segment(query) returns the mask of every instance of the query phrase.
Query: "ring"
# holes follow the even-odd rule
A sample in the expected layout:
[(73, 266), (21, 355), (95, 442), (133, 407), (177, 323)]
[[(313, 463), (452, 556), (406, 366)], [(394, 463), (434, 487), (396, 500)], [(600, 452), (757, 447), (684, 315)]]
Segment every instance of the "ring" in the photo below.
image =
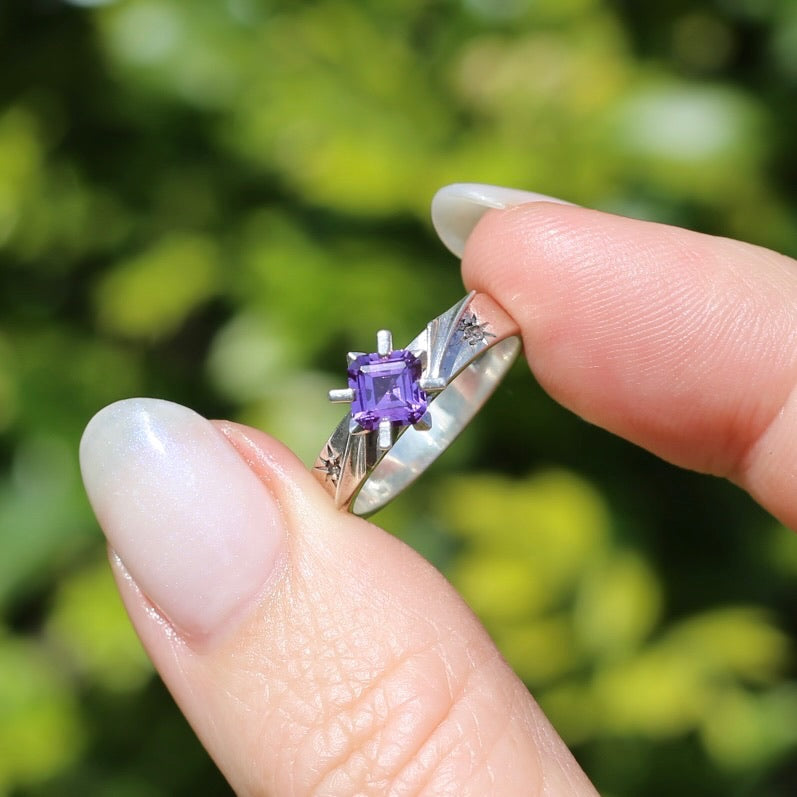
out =
[(518, 325), (487, 295), (472, 292), (454, 306), (427, 324), (426, 328), (403, 349), (394, 349), (390, 331), (378, 331), (376, 353), (349, 352), (348, 356), (348, 387), (329, 391), (330, 402), (351, 404), (351, 409), (332, 434), (313, 465), (313, 471), (335, 501), (336, 506), (366, 517), (384, 506), (411, 484), (454, 440), (490, 396), (518, 356), (521, 346)]

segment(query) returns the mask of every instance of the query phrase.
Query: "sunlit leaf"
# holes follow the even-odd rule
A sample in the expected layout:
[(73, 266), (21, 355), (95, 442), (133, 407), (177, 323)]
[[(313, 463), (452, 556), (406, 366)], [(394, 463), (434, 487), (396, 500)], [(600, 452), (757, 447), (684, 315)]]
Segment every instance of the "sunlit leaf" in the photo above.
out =
[(151, 666), (132, 628), (123, 607), (107, 561), (104, 557), (72, 575), (61, 584), (48, 623), (48, 632), (62, 653), (84, 677), (112, 691), (128, 691), (140, 688), (151, 675)]
[(623, 662), (611, 665), (598, 673), (591, 690), (598, 707), (597, 715), (605, 732), (612, 734), (638, 734), (655, 738), (665, 738), (685, 733), (694, 728), (704, 716), (709, 704), (710, 693), (705, 687), (700, 670), (686, 655), (668, 648), (657, 647)]
[(598, 657), (624, 654), (638, 645), (651, 633), (659, 619), (661, 599), (660, 588), (656, 575), (640, 556), (628, 551), (622, 551), (599, 560), (590, 568), (584, 581), (580, 586), (574, 611), (574, 621), (583, 645)]
[(789, 641), (784, 632), (773, 626), (770, 616), (761, 608), (727, 606), (698, 615), (683, 621), (672, 629), (669, 639), (670, 643), (685, 651), (697, 665), (717, 674), (729, 674), (755, 682), (768, 683), (773, 681), (782, 670), (789, 658), (790, 648)]
[(701, 727), (701, 735), (709, 753), (722, 768), (735, 772), (750, 770), (772, 762), (797, 744), (797, 688), (790, 684), (761, 694), (738, 690), (728, 690), (717, 696)]
[(174, 331), (188, 315), (214, 294), (218, 286), (218, 257), (215, 244), (207, 237), (174, 234), (156, 243), (148, 250), (115, 266), (106, 273), (98, 284), (95, 294), (99, 322), (106, 330), (131, 337), (156, 338)]
[(85, 732), (75, 696), (58, 662), (48, 657), (44, 649), (36, 643), (3, 635), (0, 639), (0, 790), (11, 794), (15, 787), (43, 781), (71, 763), (81, 753), (85, 738)]

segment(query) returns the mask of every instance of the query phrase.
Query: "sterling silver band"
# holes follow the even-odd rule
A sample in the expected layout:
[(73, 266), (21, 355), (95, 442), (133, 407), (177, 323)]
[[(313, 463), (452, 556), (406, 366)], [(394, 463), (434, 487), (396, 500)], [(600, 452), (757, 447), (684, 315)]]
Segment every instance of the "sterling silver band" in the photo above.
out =
[[(422, 420), (415, 424), (391, 429), (389, 423), (367, 432), (352, 422), (348, 413), (332, 434), (313, 465), (313, 471), (335, 501), (336, 506), (365, 517), (382, 508), (413, 482), (453, 441), (487, 400), (516, 359), (521, 347), (518, 326), (488, 295), (472, 292), (447, 311), (428, 323), (426, 328), (405, 348), (424, 363), (420, 384), (428, 393), (428, 408)], [(378, 333), (378, 353), (383, 355), (392, 348), (390, 333), (383, 330)], [(351, 402), (353, 390), (330, 390), (330, 400)]]

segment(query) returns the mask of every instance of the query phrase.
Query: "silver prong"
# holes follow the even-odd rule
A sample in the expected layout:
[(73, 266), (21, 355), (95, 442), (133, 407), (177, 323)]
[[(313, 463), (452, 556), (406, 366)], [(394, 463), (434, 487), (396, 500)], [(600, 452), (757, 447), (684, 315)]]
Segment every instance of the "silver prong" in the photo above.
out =
[(414, 424), (413, 428), (419, 431), (427, 431), (431, 429), (432, 425), (432, 418), (431, 414), (427, 411), (421, 418), (421, 419)]
[(362, 435), (367, 433), (367, 430), (362, 427), (359, 423), (352, 418), (349, 423), (349, 434), (356, 436)]
[(393, 430), (392, 423), (387, 419), (382, 419), (379, 424), (378, 431), (378, 448), (383, 451), (388, 449), (392, 446), (393, 440)]
[(329, 391), (329, 401), (333, 403), (350, 403), (354, 401), (355, 397), (355, 390), (351, 388), (346, 388), (342, 389), (333, 389)]
[(347, 352), (347, 365), (351, 365), (356, 358), (365, 354), (364, 352)]
[(417, 382), (422, 390), (427, 393), (436, 393), (442, 391), (446, 386), (445, 380), (441, 378), (423, 377)]
[(393, 351), (392, 333), (388, 330), (379, 330), (377, 333), (377, 353), (381, 356), (387, 356)]

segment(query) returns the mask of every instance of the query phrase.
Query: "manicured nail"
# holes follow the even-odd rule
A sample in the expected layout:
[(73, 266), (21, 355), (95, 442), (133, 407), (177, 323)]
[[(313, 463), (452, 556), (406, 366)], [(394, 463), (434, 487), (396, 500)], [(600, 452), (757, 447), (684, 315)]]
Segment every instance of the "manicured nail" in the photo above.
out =
[(272, 496), (222, 434), (210, 422), (191, 410), (170, 402), (153, 399), (130, 399), (107, 406), (89, 422), (80, 444), (80, 460), (84, 483), (91, 503), (110, 544), (142, 591), (179, 630), (190, 636), (208, 635), (218, 630), (261, 591), (279, 556), (284, 536), (279, 510)]
[(434, 227), (444, 244), (456, 255), (461, 257), (464, 251), (466, 240), (482, 216), (490, 209), (503, 209), (530, 202), (549, 202), (569, 205), (573, 203), (542, 194), (510, 188), (474, 183), (457, 183), (446, 186), (438, 191), (432, 201), (432, 219)]

